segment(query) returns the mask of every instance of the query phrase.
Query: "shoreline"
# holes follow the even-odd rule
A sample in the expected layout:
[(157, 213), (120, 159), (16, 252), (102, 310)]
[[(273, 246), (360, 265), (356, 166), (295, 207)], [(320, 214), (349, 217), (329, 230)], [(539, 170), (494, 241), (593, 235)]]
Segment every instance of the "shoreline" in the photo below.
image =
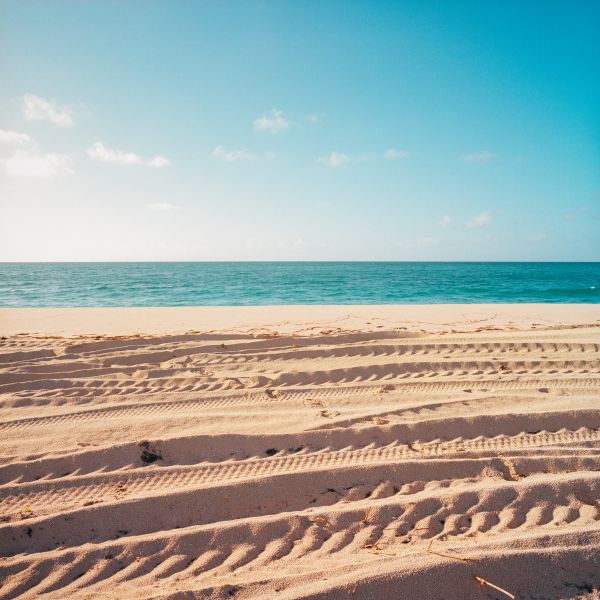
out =
[(152, 335), (197, 332), (278, 333), (305, 335), (333, 328), (337, 331), (373, 331), (405, 328), (410, 331), (436, 332), (473, 331), (484, 329), (523, 329), (579, 325), (600, 325), (600, 304), (516, 304), (400, 304), (378, 305), (288, 305), (266, 306), (156, 307), (10, 308), (0, 308), (0, 336), (23, 334), (70, 336), (75, 335), (126, 335), (145, 334)]

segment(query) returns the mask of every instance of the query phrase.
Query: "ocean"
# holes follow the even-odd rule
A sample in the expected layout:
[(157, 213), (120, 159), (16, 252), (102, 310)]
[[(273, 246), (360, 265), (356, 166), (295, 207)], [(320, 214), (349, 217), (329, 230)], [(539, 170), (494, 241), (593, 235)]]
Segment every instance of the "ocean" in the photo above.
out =
[(600, 263), (378, 262), (161, 262), (157, 263), (0, 263), (0, 307), (221, 306), (310, 304), (493, 303), (533, 302), (538, 303), (600, 303)]

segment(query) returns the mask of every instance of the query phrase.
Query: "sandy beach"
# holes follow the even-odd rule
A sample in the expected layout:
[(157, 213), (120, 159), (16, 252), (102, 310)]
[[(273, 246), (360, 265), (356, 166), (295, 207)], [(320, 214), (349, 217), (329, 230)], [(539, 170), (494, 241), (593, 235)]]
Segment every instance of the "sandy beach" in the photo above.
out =
[(600, 305), (516, 304), (511, 305), (301, 306), (225, 308), (0, 309), (0, 598), (101, 599), (437, 599), (557, 599), (600, 598)]

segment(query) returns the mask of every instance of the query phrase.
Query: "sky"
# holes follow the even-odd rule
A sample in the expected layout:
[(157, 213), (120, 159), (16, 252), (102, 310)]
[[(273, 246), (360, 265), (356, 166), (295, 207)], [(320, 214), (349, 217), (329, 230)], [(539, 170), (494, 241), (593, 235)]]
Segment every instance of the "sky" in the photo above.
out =
[(101, 0), (0, 0), (0, 261), (339, 260), (521, 260), (600, 261), (600, 3), (594, 0), (542, 1), (282, 1)]

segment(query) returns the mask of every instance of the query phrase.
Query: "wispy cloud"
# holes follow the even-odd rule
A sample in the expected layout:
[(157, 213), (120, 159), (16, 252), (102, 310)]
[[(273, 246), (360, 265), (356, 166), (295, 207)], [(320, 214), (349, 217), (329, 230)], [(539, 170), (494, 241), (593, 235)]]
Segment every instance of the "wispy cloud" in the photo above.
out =
[(73, 173), (70, 164), (72, 159), (71, 155), (58, 153), (50, 153), (42, 151), (38, 145), (28, 134), (12, 131), (0, 130), (0, 144), (11, 147), (12, 155), (0, 159), (0, 164), (7, 176), (19, 178), (49, 179), (67, 176)]
[(465, 226), (466, 228), (470, 229), (484, 226), (490, 223), (492, 218), (490, 211), (486, 211), (481, 213), (466, 221)]
[(144, 165), (153, 168), (162, 168), (170, 165), (171, 161), (163, 156), (157, 155), (149, 159), (144, 159), (138, 155), (132, 152), (127, 152), (116, 149), (110, 149), (100, 142), (96, 142), (87, 149), (88, 156), (92, 159), (100, 162), (121, 164), (122, 165)]
[(102, 142), (96, 142), (87, 149), (88, 156), (94, 160), (102, 162), (108, 162), (124, 164), (140, 164), (143, 162), (140, 156), (131, 152), (126, 152), (119, 150), (108, 149)]
[(490, 161), (494, 156), (491, 152), (487, 151), (483, 151), (481, 152), (468, 154), (463, 156), (459, 157), (461, 161), (467, 164), (486, 163)]
[(320, 157), (318, 160), (318, 162), (322, 163), (333, 169), (339, 168), (344, 166), (351, 160), (349, 156), (345, 154), (336, 152), (331, 152), (328, 156)]
[(451, 220), (449, 216), (448, 215), (444, 215), (439, 221), (439, 225), (443, 228), (447, 228), (450, 224)]
[(168, 166), (170, 166), (171, 162), (168, 158), (158, 155), (146, 161), (147, 166), (155, 168), (162, 168)]
[(169, 212), (174, 211), (179, 209), (179, 207), (171, 203), (167, 202), (154, 202), (147, 205), (147, 208), (153, 211), (164, 212)]
[(74, 108), (64, 105), (59, 105), (54, 101), (47, 100), (41, 97), (28, 93), (23, 96), (23, 100), (22, 113), (25, 119), (32, 121), (41, 120), (46, 120), (59, 127), (71, 127), (74, 123), (74, 118), (78, 112)]
[(539, 242), (545, 240), (547, 236), (545, 234), (541, 233), (540, 234), (536, 234), (529, 237), (529, 240), (533, 242)]
[(304, 116), (306, 122), (313, 124), (316, 124), (321, 120), (324, 115), (323, 113), (310, 113)]
[(290, 121), (283, 116), (283, 112), (277, 109), (273, 109), (256, 119), (253, 124), (255, 131), (274, 133), (272, 134), (279, 133), (286, 131), (290, 125)]
[(0, 129), (0, 144), (6, 145), (17, 146), (31, 145), (33, 141), (29, 135), (25, 133), (18, 132), (5, 130)]
[(260, 159), (257, 154), (250, 152), (246, 150), (228, 150), (223, 147), (219, 145), (212, 151), (212, 155), (215, 157), (228, 162), (251, 161)]
[(69, 175), (73, 172), (70, 167), (71, 158), (69, 155), (53, 153), (45, 153), (36, 149), (22, 150), (20, 149), (15, 151), (13, 155), (8, 158), (0, 160), (6, 174), (12, 177), (25, 178), (48, 179)]
[(339, 168), (344, 166), (351, 162), (354, 163), (365, 163), (378, 161), (382, 156), (387, 160), (395, 160), (405, 158), (411, 154), (407, 151), (391, 148), (381, 154), (369, 153), (363, 153), (350, 156), (346, 154), (338, 152), (332, 152), (328, 155), (317, 158), (317, 162), (324, 164), (331, 168)]
[(377, 156), (372, 153), (362, 153), (354, 157), (350, 157), (350, 160), (360, 163), (371, 162), (376, 160)]
[(408, 151), (395, 149), (394, 148), (390, 148), (383, 154), (386, 159), (391, 160), (405, 158), (409, 156), (410, 154)]
[(579, 207), (571, 211), (567, 212), (563, 215), (563, 219), (567, 221), (572, 221), (574, 220), (582, 214), (585, 213), (587, 209), (583, 207)]

